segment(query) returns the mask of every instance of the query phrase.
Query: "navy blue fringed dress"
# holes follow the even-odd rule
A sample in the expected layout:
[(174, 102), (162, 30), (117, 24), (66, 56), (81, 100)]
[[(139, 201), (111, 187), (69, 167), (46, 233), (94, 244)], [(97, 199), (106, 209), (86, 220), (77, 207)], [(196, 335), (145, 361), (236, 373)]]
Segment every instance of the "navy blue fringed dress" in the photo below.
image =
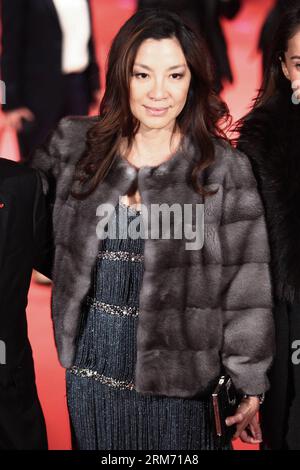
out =
[[(206, 450), (217, 448), (212, 427), (210, 400), (175, 398), (145, 395), (136, 392), (134, 388), (134, 371), (136, 359), (136, 335), (139, 312), (139, 295), (143, 274), (143, 258), (144, 240), (126, 237), (126, 229), (130, 235), (130, 225), (137, 217), (142, 218), (140, 213), (120, 203), (116, 207), (114, 216), (118, 235), (116, 239), (106, 238), (102, 243), (94, 269), (92, 285), (83, 307), (81, 326), (77, 342), (75, 365), (67, 371), (67, 396), (73, 439), (73, 446), (78, 449), (91, 450)], [(230, 441), (226, 447), (230, 449)]]

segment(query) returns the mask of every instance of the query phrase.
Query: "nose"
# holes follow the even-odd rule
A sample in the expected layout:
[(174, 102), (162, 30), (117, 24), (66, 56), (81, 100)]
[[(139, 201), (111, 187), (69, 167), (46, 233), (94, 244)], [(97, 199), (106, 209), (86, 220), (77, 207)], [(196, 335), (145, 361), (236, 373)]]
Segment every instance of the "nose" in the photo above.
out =
[(155, 80), (151, 89), (149, 92), (149, 98), (156, 101), (161, 100), (167, 97), (167, 91), (165, 85), (164, 80)]

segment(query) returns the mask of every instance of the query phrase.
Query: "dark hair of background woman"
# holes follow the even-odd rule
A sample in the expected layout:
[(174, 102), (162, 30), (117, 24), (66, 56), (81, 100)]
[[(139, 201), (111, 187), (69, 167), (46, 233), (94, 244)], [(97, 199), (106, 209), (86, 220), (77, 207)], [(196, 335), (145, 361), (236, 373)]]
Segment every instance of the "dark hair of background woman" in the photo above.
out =
[(87, 135), (87, 149), (77, 164), (75, 172), (76, 187), (82, 188), (79, 192), (73, 191), (72, 195), (79, 199), (83, 199), (92, 193), (107, 174), (117, 158), (122, 138), (127, 138), (129, 150), (140, 124), (130, 111), (130, 81), (137, 52), (143, 41), (149, 38), (159, 40), (167, 38), (175, 38), (179, 41), (191, 72), (191, 82), (185, 107), (177, 118), (177, 124), (182, 134), (190, 136), (192, 140), (200, 149), (202, 156), (201, 162), (192, 170), (192, 182), (195, 189), (202, 194), (209, 194), (197, 184), (197, 174), (214, 162), (214, 150), (213, 137), (220, 137), (227, 140), (224, 132), (221, 128), (229, 119), (228, 109), (213, 90), (213, 75), (211, 61), (204, 40), (198, 36), (191, 26), (174, 13), (150, 9), (137, 12), (122, 27), (113, 42), (109, 53), (106, 78), (106, 90), (100, 105), (100, 115), (95, 125), (91, 127)]
[(284, 75), (282, 70), (281, 61), (285, 61), (285, 53), (288, 48), (288, 42), (300, 29), (300, 6), (287, 9), (281, 20), (277, 30), (275, 34), (264, 79), (262, 86), (255, 101), (255, 106), (263, 106), (271, 98), (278, 94), (291, 94), (291, 83)]

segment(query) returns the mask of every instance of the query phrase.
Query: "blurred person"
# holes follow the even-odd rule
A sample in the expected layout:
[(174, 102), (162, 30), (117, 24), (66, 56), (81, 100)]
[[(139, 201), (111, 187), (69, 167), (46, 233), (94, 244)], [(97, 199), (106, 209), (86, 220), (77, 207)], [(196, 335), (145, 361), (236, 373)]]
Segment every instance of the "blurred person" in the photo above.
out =
[(251, 112), (240, 123), (241, 131), (238, 146), (251, 160), (265, 207), (271, 247), (271, 261), (274, 296), (274, 313), (276, 332), (276, 355), (270, 374), (271, 386), (262, 409), (262, 428), (265, 449), (279, 449), (300, 450), (300, 290), (300, 172), (300, 162), (299, 139), (300, 117), (300, 8), (288, 10), (282, 17), (272, 43), (270, 59), (266, 72), (264, 82)]
[[(73, 447), (77, 449), (128, 450), (174, 450), (231, 449), (232, 425), (237, 425), (234, 437), (253, 444), (260, 442), (261, 436), (257, 415), (263, 394), (268, 388), (267, 371), (272, 361), (273, 335), (268, 244), (262, 205), (248, 158), (232, 148), (218, 124), (221, 118), (228, 120), (228, 109), (213, 90), (210, 62), (204, 42), (178, 15), (165, 11), (144, 10), (137, 13), (124, 24), (113, 41), (108, 60), (107, 85), (98, 117), (65, 117), (48, 141), (37, 150), (32, 164), (40, 170), (53, 212), (55, 248), (52, 306), (56, 343), (61, 364), (67, 369), (67, 396), (72, 428)], [(205, 244), (189, 249), (186, 245), (189, 236), (175, 237), (171, 220), (170, 237), (155, 236), (155, 228), (161, 233), (161, 224), (149, 223), (148, 213), (152, 217), (157, 205), (204, 207)], [(219, 443), (213, 422), (211, 394), (223, 368), (228, 372), (243, 399), (235, 414), (226, 421), (227, 431), (223, 444)]]
[(227, 42), (220, 21), (222, 17), (229, 19), (234, 19), (240, 10), (241, 0), (190, 0), (190, 11), (191, 19), (194, 20), (198, 28), (199, 32), (203, 34), (207, 42), (208, 47), (214, 62), (215, 88), (218, 93), (222, 91), (225, 80), (226, 82), (233, 83), (234, 79), (231, 68), (227, 48)]
[(226, 39), (224, 35), (220, 21), (221, 16), (230, 19), (234, 19), (240, 9), (241, 4), (241, 0), (179, 0), (175, 1), (167, 0), (158, 1), (152, 0), (138, 0), (138, 8), (145, 8), (151, 6), (158, 8), (164, 8), (182, 15), (194, 24), (199, 32), (206, 40), (209, 51), (214, 61), (215, 89), (219, 94), (222, 90), (224, 80), (233, 83), (234, 79), (232, 73), (229, 59), (227, 49)]
[(59, 120), (66, 115), (83, 115), (88, 113), (90, 104), (99, 99), (99, 72), (95, 57), (92, 33), (89, 0), (1, 0), (2, 38), (1, 77), (6, 85), (6, 103), (3, 107), (10, 125), (17, 131), (22, 162), (28, 162), (35, 148), (43, 142), (50, 130), (54, 128)]
[(51, 256), (51, 242), (50, 238), (51, 226), (46, 207), (40, 178), (37, 172), (6, 159), (0, 158), (0, 337), (1, 345), (0, 368), (0, 450), (34, 450), (47, 449), (47, 439), (45, 423), (35, 384), (35, 375), (31, 348), (28, 337), (26, 316), (27, 296), (33, 267), (50, 276)]

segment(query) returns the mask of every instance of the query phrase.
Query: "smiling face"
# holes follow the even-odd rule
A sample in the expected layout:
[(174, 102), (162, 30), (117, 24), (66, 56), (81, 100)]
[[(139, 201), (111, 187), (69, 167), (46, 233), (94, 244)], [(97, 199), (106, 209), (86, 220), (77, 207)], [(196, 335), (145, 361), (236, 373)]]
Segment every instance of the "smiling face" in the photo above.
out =
[(140, 128), (154, 129), (173, 128), (177, 117), (184, 107), (186, 102), (191, 78), (191, 74), (181, 47), (176, 38), (159, 40), (151, 39), (145, 40), (139, 48), (135, 60), (130, 85), (130, 105), (132, 113), (140, 123)]
[(284, 61), (282, 61), (282, 68), (283, 72), (287, 79), (292, 82), (300, 81), (300, 30), (289, 40), (288, 44), (288, 48), (285, 54)]

